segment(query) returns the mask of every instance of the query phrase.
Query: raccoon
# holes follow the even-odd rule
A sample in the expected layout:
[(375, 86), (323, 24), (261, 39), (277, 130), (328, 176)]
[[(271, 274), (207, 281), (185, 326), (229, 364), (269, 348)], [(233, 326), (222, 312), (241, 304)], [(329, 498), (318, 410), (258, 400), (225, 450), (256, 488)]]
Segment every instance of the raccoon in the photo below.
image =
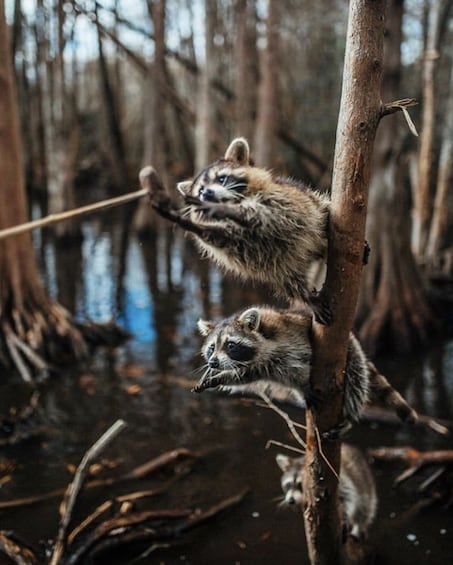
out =
[[(207, 369), (193, 390), (198, 392), (221, 385), (228, 387), (242, 385), (256, 386), (257, 382), (273, 382), (298, 391), (303, 397), (306, 405), (313, 405), (318, 399), (310, 385), (310, 377), (312, 362), (311, 330), (312, 324), (312, 313), (306, 309), (294, 310), (279, 310), (266, 306), (250, 308), (215, 324), (200, 319), (198, 323), (199, 332), (206, 338), (202, 348), (202, 354), (207, 363)], [(418, 415), (367, 358), (356, 337), (352, 333), (349, 339), (344, 384), (343, 423), (337, 428), (324, 433), (324, 437), (334, 437), (348, 430), (354, 422), (359, 420), (363, 407), (368, 401), (378, 399), (395, 410), (400, 419), (412, 422), (417, 421)]]
[[(357, 448), (345, 443), (341, 447), (341, 463), (339, 477), (339, 496), (342, 513), (344, 532), (359, 540), (367, 537), (369, 529), (376, 515), (378, 502), (375, 483), (371, 470), (363, 454)], [(302, 481), (304, 465), (304, 457), (293, 458), (279, 453), (276, 457), (276, 461), (282, 471), (281, 484), (284, 496), (283, 503), (287, 505), (300, 505), (303, 499)]]
[[(312, 308), (318, 321), (328, 324), (331, 318), (330, 310), (321, 295), (311, 290), (310, 269), (326, 257), (329, 208), (329, 198), (309, 188), (301, 182), (279, 176), (268, 170), (254, 166), (251, 161), (249, 145), (244, 138), (237, 138), (229, 145), (223, 158), (213, 163), (200, 172), (193, 180), (178, 183), (177, 188), (184, 198), (187, 206), (182, 213), (174, 209), (159, 180), (152, 189), (153, 207), (162, 215), (177, 223), (193, 235), (201, 253), (214, 261), (224, 270), (243, 279), (269, 284), (284, 299), (301, 299)], [(147, 168), (140, 175), (142, 185), (151, 169)]]

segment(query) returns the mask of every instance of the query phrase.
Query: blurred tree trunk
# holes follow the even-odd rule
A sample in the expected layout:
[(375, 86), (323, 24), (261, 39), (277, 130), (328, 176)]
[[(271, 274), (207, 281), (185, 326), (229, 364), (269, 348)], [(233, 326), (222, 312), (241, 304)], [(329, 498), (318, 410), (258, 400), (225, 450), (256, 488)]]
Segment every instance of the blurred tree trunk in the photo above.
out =
[(240, 135), (248, 139), (252, 139), (256, 104), (255, 88), (250, 88), (250, 84), (256, 84), (258, 81), (258, 70), (256, 64), (257, 59), (256, 36), (256, 16), (254, 12), (255, 8), (254, 2), (249, 0), (236, 0), (236, 22), (237, 36), (235, 46), (235, 64), (236, 68), (235, 85), (235, 135)]
[[(307, 410), (307, 441), (304, 474), (304, 522), (310, 561), (312, 565), (329, 565), (345, 563), (344, 549), (348, 550), (347, 561), (358, 563), (358, 543), (343, 546), (337, 493), (338, 481), (332, 470), (332, 465), (338, 475), (340, 463), (340, 442), (328, 441), (322, 443), (323, 457), (319, 444), (319, 434), (336, 426), (343, 420), (342, 409), (347, 346), (354, 318), (362, 271), (368, 189), (370, 177), (374, 137), (382, 114), (380, 95), (380, 84), (383, 54), (385, 0), (350, 0), (341, 102), (338, 122), (332, 184), (332, 202), (329, 223), (329, 240), (326, 283), (322, 292), (331, 306), (334, 321), (328, 326), (313, 323), (314, 351), (311, 385), (322, 400), (316, 408)], [(355, 550), (354, 555), (348, 555), (351, 549)]]
[[(18, 369), (25, 380), (32, 381), (34, 372), (46, 372), (48, 362), (54, 364), (73, 362), (87, 354), (87, 349), (81, 334), (72, 321), (68, 312), (49, 298), (42, 285), (37, 271), (30, 233), (0, 241), (0, 366)], [(0, 229), (27, 221), (27, 210), (23, 166), (23, 156), (20, 135), (19, 119), (8, 31), (5, 19), (4, 0), (0, 0), (0, 190)]]
[[(64, 0), (58, 0), (56, 7), (56, 34), (52, 33), (55, 22), (44, 19), (41, 23), (45, 26), (44, 37), (47, 37), (44, 56), (46, 63), (46, 91), (43, 97), (45, 126), (45, 138), (47, 162), (47, 188), (49, 213), (57, 213), (75, 207), (74, 180), (79, 148), (79, 128), (72, 97), (67, 97), (66, 68), (64, 56), (65, 41), (65, 33), (64, 29), (65, 21)], [(80, 229), (78, 221), (70, 221), (55, 225), (55, 232), (58, 237), (73, 237), (80, 236)], [(49, 50), (49, 40), (56, 46), (56, 55), (52, 59)], [(41, 4), (42, 14), (47, 13)], [(50, 18), (54, 17), (54, 13), (50, 11)]]
[(47, 161), (44, 110), (44, 82), (46, 74), (46, 40), (44, 27), (38, 24), (44, 20), (44, 13), (43, 0), (38, 0), (36, 13), (37, 15), (36, 22), (33, 26), (33, 32), (35, 40), (35, 47), (36, 51), (34, 64), (35, 76), (34, 92), (35, 92), (34, 108), (36, 135), (36, 152), (33, 157), (33, 166), (34, 186), (38, 189), (42, 202), (43, 215), (48, 214), (47, 199)]
[(214, 111), (213, 96), (211, 90), (211, 83), (215, 77), (217, 64), (214, 38), (217, 20), (217, 0), (205, 0), (205, 36), (204, 63), (201, 72), (196, 100), (195, 154), (195, 170), (200, 172), (212, 159), (211, 143), (213, 136), (213, 129)]
[(279, 118), (278, 104), (279, 92), (278, 84), (279, 71), (278, 67), (279, 47), (279, 36), (280, 14), (283, 5), (277, 0), (268, 0), (268, 9), (266, 25), (266, 45), (260, 56), (260, 78), (258, 94), (258, 104), (256, 125), (254, 141), (254, 156), (257, 166), (271, 167), (275, 159), (275, 147)]
[(413, 213), (413, 224), (412, 247), (419, 261), (424, 261), (431, 216), (433, 208), (433, 156), (434, 152), (436, 80), (437, 70), (440, 51), (442, 20), (446, 13), (446, 9), (451, 0), (431, 0), (429, 5), (427, 35), (422, 70), (422, 122), (418, 160), (418, 170)]
[[(166, 98), (164, 92), (166, 80), (165, 45), (165, 24), (166, 0), (148, 0), (148, 11), (154, 28), (154, 57), (146, 78), (147, 93), (145, 111), (143, 166), (152, 164), (160, 173), (166, 186), (169, 186), (165, 156), (167, 134), (165, 127)], [(142, 234), (155, 232), (156, 215), (151, 213), (149, 202), (143, 200), (139, 203), (134, 220), (134, 227)]]
[[(403, 122), (399, 116), (385, 118), (379, 129), (375, 146), (367, 228), (367, 238), (371, 248), (369, 263), (364, 272), (358, 311), (357, 324), (362, 342), (370, 354), (376, 354), (378, 346), (407, 350), (426, 339), (433, 322), (433, 314), (427, 300), (424, 283), (411, 251), (410, 240), (409, 191), (407, 187), (402, 151), (403, 133), (401, 129)], [(390, 0), (388, 4), (387, 12), (384, 65), (382, 87), (382, 99), (387, 102), (400, 98), (402, 21), (404, 0)]]
[(450, 80), (445, 115), (445, 120), (442, 133), (441, 145), (438, 170), (437, 183), (432, 222), (431, 223), (427, 249), (427, 258), (431, 267), (440, 268), (441, 254), (446, 245), (447, 239), (447, 231), (452, 219), (452, 209), (451, 211), (452, 199), (449, 188), (453, 185), (453, 66), (451, 66), (450, 73)]
[[(107, 124), (107, 128), (109, 141), (108, 147), (109, 149), (108, 153), (110, 164), (113, 184), (115, 193), (120, 193), (126, 191), (128, 178), (127, 171), (127, 166), (125, 154), (125, 146), (119, 120), (115, 95), (111, 83), (109, 75), (108, 64), (104, 52), (102, 36), (98, 25), (97, 28), (97, 38), (99, 58), (99, 65), (101, 89), (103, 95), (103, 99)], [(94, 14), (98, 22), (98, 7), (95, 3)]]
[(29, 134), (31, 123), (31, 104), (30, 87), (27, 72), (27, 55), (25, 51), (24, 38), (24, 25), (21, 0), (14, 0), (14, 15), (12, 29), (12, 59), (15, 72), (15, 79), (17, 87), (19, 103), (21, 134), (24, 144), (24, 153), (26, 184), (26, 188), (31, 188), (33, 179), (32, 160), (34, 136)]

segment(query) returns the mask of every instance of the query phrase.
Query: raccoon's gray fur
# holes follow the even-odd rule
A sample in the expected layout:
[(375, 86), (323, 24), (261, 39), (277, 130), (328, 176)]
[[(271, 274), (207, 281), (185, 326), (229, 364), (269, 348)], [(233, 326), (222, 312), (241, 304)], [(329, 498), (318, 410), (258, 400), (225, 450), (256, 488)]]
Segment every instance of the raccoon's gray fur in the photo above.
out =
[[(310, 387), (310, 378), (312, 359), (311, 333), (312, 315), (308, 310), (279, 310), (268, 307), (252, 307), (215, 324), (207, 321), (199, 320), (198, 327), (201, 334), (206, 338), (201, 351), (207, 363), (207, 370), (194, 389), (197, 392), (222, 385), (226, 386), (253, 385), (257, 382), (272, 382), (294, 389), (303, 395), (306, 403), (312, 402), (315, 398)], [(379, 399), (393, 408), (401, 419), (414, 422), (418, 419), (417, 414), (367, 358), (355, 336), (351, 333), (348, 347), (344, 385), (344, 406), (343, 410), (344, 422), (337, 432), (343, 432), (359, 419), (364, 405), (370, 400)]]
[(330, 319), (330, 310), (318, 294), (312, 292), (310, 277), (310, 271), (316, 261), (326, 257), (329, 204), (329, 198), (294, 180), (281, 178), (269, 170), (253, 166), (250, 159), (249, 145), (244, 138), (237, 138), (230, 144), (223, 158), (206, 167), (193, 180), (179, 183), (178, 188), (188, 205), (182, 214), (173, 208), (160, 181), (154, 182), (153, 195), (153, 205), (157, 211), (167, 218), (177, 223), (193, 235), (198, 246), (204, 255), (215, 261), (222, 269), (243, 279), (269, 284), (285, 299), (299, 298), (311, 306), (318, 320), (327, 324)]
[[(342, 509), (343, 524), (347, 533), (357, 539), (362, 539), (367, 536), (369, 528), (375, 517), (378, 503), (374, 479), (370, 468), (363, 454), (356, 448), (348, 444), (341, 444), (341, 463), (339, 477), (339, 497)], [(302, 487), (303, 479), (304, 457), (293, 458), (279, 453), (276, 457), (277, 463), (282, 471), (281, 484), (284, 496), (283, 503), (289, 505), (296, 504), (300, 505), (303, 499), (303, 491)]]

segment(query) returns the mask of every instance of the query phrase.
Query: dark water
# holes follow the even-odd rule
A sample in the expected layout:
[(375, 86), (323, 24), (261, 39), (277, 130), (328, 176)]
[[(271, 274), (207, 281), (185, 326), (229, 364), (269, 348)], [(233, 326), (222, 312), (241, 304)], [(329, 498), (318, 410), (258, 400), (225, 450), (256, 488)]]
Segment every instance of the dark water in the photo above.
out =
[[(199, 261), (193, 246), (177, 231), (161, 225), (156, 236), (141, 240), (130, 234), (128, 212), (113, 212), (83, 225), (83, 242), (79, 245), (56, 246), (49, 236), (37, 234), (34, 241), (41, 252), (43, 275), (50, 292), (81, 319), (89, 317), (97, 321), (117, 320), (133, 334), (133, 339), (114, 353), (101, 351), (85, 367), (60, 374), (44, 387), (41, 398), (47, 430), (41, 437), (0, 451), (0, 501), (27, 496), (66, 486), (71, 477), (66, 465), (77, 465), (88, 447), (119, 417), (129, 424), (102, 456), (119, 464), (106, 475), (120, 474), (165, 451), (180, 447), (206, 452), (195, 464), (191, 473), (177, 481), (169, 491), (141, 503), (141, 509), (206, 507), (249, 487), (250, 491), (242, 503), (171, 543), (171, 547), (155, 549), (142, 563), (191, 564), (276, 564), (291, 565), (308, 563), (300, 513), (279, 509), (276, 499), (280, 494), (279, 473), (274, 460), (277, 448), (264, 449), (269, 438), (294, 445), (282, 420), (268, 409), (212, 394), (193, 395), (185, 385), (185, 379), (195, 379), (200, 341), (195, 331), (198, 317), (223, 316), (250, 304), (272, 300), (263, 291), (246, 289), (222, 276), (209, 263)], [(417, 487), (434, 469), (430, 469), (396, 488), (391, 485), (403, 466), (377, 463), (372, 466), (377, 480), (380, 506), (371, 541), (377, 548), (376, 563), (406, 565), (417, 563), (440, 565), (453, 563), (453, 515), (444, 500), (416, 512), (416, 506), (422, 499)], [(453, 419), (453, 341), (438, 347), (411, 358), (386, 358), (379, 365), (420, 412)], [(452, 440), (424, 430), (364, 423), (353, 430), (348, 441), (362, 447), (409, 445), (422, 449), (452, 448)], [(20, 537), (34, 543), (54, 537), (57, 530), (59, 497), (28, 507), (0, 511), (0, 529), (14, 530)], [(86, 493), (78, 501), (75, 517), (77, 523), (103, 501), (115, 494), (156, 487), (169, 478), (161, 473), (150, 479)], [(22, 406), (31, 393), (20, 381), (3, 377), (0, 392), (0, 414), (5, 414), (11, 405)], [(105, 557), (101, 563), (126, 563), (146, 549), (144, 545)], [(15, 466), (10, 474), (7, 465)]]

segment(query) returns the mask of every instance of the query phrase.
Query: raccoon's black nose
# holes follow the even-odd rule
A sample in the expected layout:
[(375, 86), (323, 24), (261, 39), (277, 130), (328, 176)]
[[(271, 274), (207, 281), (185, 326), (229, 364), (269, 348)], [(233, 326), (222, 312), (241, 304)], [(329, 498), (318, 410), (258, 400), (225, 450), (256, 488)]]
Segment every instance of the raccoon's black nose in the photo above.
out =
[(201, 193), (201, 199), (205, 201), (215, 201), (215, 191), (212, 189), (208, 188), (204, 188)]
[(295, 504), (295, 498), (291, 497), (290, 497), (287, 499), (287, 503), (291, 505)]
[(211, 358), (208, 362), (209, 367), (215, 369), (219, 368), (220, 364), (218, 359), (216, 358)]

